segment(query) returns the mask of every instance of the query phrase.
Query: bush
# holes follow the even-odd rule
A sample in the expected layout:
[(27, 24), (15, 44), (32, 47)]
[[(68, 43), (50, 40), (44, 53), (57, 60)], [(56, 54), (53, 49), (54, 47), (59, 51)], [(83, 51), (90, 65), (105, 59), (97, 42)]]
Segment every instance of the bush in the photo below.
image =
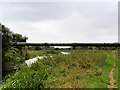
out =
[(5, 52), (5, 62), (10, 61), (16, 62), (20, 62), (24, 60), (24, 59), (20, 50), (16, 48), (12, 47), (10, 49)]
[(25, 64), (26, 65), (23, 65), (19, 66), (19, 71), (12, 75), (12, 74), (5, 78), (3, 82), (2, 88), (43, 88), (44, 86), (45, 81), (47, 80), (48, 74), (48, 66), (45, 65), (40, 62), (36, 61), (38, 62), (32, 64), (30, 68)]
[(30, 59), (30, 55), (27, 51), (25, 55), (25, 60), (26, 60)]

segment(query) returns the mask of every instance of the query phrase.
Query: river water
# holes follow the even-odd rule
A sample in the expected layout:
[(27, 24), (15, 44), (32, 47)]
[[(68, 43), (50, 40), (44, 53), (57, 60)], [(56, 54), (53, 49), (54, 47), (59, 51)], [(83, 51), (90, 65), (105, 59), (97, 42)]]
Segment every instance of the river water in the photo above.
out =
[[(39, 59), (47, 58), (47, 56), (37, 56), (37, 57), (27, 60), (25, 60), (25, 63), (30, 67), (32, 63), (34, 63)], [(60, 52), (63, 54), (69, 54), (71, 53), (65, 52)], [(52, 57), (51, 55), (50, 57)]]
[(65, 52), (60, 52), (63, 54), (69, 54), (71, 53)]

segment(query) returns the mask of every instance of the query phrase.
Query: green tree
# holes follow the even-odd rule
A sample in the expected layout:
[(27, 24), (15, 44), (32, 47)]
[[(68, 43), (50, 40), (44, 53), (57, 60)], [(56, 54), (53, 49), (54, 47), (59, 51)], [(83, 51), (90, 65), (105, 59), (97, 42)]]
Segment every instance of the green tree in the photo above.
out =
[(20, 47), (15, 47), (13, 46), (13, 42), (26, 42), (27, 38), (28, 39), (25, 35), (24, 38), (22, 35), (13, 33), (14, 32), (10, 31), (10, 29), (1, 24), (0, 25), (0, 26), (2, 30), (2, 62), (3, 76), (4, 76), (6, 69), (5, 71), (6, 65), (6, 61), (8, 64), (8, 61), (19, 62), (23, 60), (23, 57), (21, 51), (22, 53), (22, 48)]
[(41, 46), (34, 46), (34, 49), (37, 50), (41, 50), (42, 49)]
[(9, 49), (10, 46), (11, 48), (12, 42), (12, 32), (8, 29), (10, 28), (5, 27), (5, 26), (0, 24), (2, 28), (2, 50), (3, 52), (8, 49)]
[(14, 32), (13, 37), (12, 43), (13, 42), (26, 42), (26, 40), (28, 39), (25, 35), (24, 37), (20, 34), (15, 33), (17, 34), (15, 34)]

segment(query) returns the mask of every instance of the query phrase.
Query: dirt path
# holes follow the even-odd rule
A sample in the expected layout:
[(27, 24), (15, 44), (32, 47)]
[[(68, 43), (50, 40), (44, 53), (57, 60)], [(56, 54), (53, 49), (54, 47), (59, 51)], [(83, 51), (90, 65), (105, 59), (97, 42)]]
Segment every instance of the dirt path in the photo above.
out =
[(112, 88), (110, 89), (115, 88), (117, 87), (114, 85), (114, 81), (115, 81), (113, 77), (113, 72), (115, 67), (115, 63), (114, 62), (114, 67), (112, 69), (109, 74), (110, 78), (110, 85), (108, 85), (108, 88)]

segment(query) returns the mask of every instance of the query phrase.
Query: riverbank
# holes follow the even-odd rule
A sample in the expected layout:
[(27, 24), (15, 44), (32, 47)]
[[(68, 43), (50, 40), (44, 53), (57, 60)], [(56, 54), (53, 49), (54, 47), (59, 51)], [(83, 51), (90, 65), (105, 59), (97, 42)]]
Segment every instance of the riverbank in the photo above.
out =
[[(8, 88), (31, 88), (43, 88), (41, 87), (48, 88), (108, 88), (106, 87), (110, 84), (109, 82), (110, 80), (109, 73), (113, 67), (113, 63), (116, 63), (118, 61), (117, 56), (117, 52), (108, 51), (100, 50), (73, 50), (69, 52), (71, 53), (70, 54), (64, 55), (60, 53), (56, 54), (53, 54), (52, 59), (51, 57), (40, 59), (38, 59), (35, 63), (31, 64), (31, 67), (28, 67), (27, 64), (20, 66), (19, 67), (15, 74), (8, 75), (8, 76), (3, 82), (3, 86), (1, 87)], [(113, 78), (115, 73), (115, 76), (117, 72), (114, 72), (113, 76)], [(117, 82), (115, 85), (118, 86)], [(116, 68), (117, 66), (117, 64), (116, 64)], [(117, 80), (116, 77), (115, 80)]]
[[(25, 60), (25, 63), (30, 67), (32, 63), (34, 63), (39, 59), (48, 58), (46, 57), (51, 57), (52, 59), (52, 56), (37, 56), (37, 57), (27, 60)], [(65, 55), (67, 54), (71, 54), (67, 52), (59, 52)]]

